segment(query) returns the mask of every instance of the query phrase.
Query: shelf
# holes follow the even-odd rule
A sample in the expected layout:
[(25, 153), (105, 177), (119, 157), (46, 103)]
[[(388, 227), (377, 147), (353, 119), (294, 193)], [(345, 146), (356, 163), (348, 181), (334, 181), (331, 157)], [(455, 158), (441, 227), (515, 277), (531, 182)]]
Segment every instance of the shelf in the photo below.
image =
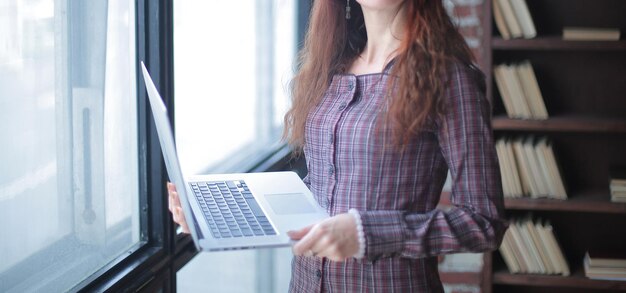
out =
[(608, 193), (599, 191), (585, 191), (570, 195), (567, 200), (549, 199), (514, 198), (505, 198), (505, 208), (511, 210), (532, 210), (555, 211), (584, 212), (606, 213), (617, 214), (626, 214), (626, 203), (615, 203), (610, 201)]
[(584, 289), (599, 289), (622, 290), (626, 290), (626, 281), (618, 281), (596, 280), (586, 278), (581, 267), (571, 275), (566, 277), (562, 276), (530, 274), (512, 274), (505, 270), (494, 272), (493, 279), (493, 284), (510, 285), (536, 286), (545, 287), (566, 287)]
[(544, 120), (533, 120), (511, 119), (506, 116), (502, 115), (493, 117), (492, 124), (494, 130), (509, 130), (530, 131), (553, 132), (566, 132), (621, 133), (626, 133), (626, 120), (622, 119), (599, 118), (579, 116), (558, 116)]
[(493, 37), (491, 44), (493, 50), (566, 50), (617, 51), (626, 50), (626, 40), (610, 41), (570, 41), (562, 40), (560, 36), (553, 36), (551, 37), (539, 37), (531, 39), (512, 39), (506, 40), (499, 37)]

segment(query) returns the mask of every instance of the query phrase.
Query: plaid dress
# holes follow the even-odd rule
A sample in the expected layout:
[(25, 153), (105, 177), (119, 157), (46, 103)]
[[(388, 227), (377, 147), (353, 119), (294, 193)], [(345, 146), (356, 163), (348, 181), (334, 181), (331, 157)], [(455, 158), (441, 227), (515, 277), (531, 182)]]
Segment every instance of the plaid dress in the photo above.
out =
[[(326, 208), (331, 216), (347, 212), (351, 207), (360, 211), (366, 240), (365, 259), (359, 260), (351, 258), (344, 262), (334, 262), (327, 259), (299, 256), (293, 258), (290, 292), (442, 292), (443, 288), (439, 278), (436, 255), (460, 252), (476, 252), (496, 249), (500, 243), (507, 224), (504, 220), (501, 182), (491, 125), (491, 107), (473, 76), (474, 72), (465, 66), (457, 64), (451, 67), (445, 97), (446, 112), (443, 117), (430, 120), (419, 135), (414, 135), (405, 149), (393, 148), (392, 132), (389, 126), (378, 121), (385, 118), (387, 103), (385, 96), (390, 66), (381, 73), (362, 75), (336, 74), (321, 102), (310, 112), (306, 123), (304, 152), (309, 173), (304, 180), (322, 207)], [(445, 212), (436, 208), (449, 168), (452, 181), (451, 200), (454, 206)]]

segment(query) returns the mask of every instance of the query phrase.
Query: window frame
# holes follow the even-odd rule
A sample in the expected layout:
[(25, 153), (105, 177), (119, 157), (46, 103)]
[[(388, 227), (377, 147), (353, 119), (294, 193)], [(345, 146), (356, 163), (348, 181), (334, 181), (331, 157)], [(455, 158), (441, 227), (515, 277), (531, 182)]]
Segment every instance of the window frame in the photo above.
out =
[(136, 75), (138, 114), (139, 178), (139, 192), (140, 222), (146, 241), (140, 244), (137, 250), (121, 256), (95, 273), (89, 278), (80, 283), (72, 290), (81, 292), (102, 291), (114, 292), (131, 290), (138, 291), (155, 286), (154, 280), (161, 282), (161, 288), (166, 292), (171, 292), (171, 288), (175, 288), (175, 277), (170, 270), (173, 259), (174, 238), (168, 236), (173, 234), (174, 228), (168, 211), (167, 192), (163, 183), (167, 177), (154, 124), (148, 107), (145, 87), (140, 72), (140, 64), (142, 60), (151, 71), (151, 75), (163, 97), (165, 104), (169, 107), (173, 104), (172, 39), (172, 2), (167, 0), (150, 1), (146, 0), (135, 0), (136, 40)]

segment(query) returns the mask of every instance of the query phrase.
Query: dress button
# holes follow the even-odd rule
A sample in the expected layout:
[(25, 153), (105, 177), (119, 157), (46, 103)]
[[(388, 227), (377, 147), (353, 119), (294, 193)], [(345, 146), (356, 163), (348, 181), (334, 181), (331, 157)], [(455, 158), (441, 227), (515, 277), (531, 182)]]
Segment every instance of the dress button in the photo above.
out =
[(348, 85), (348, 91), (352, 91), (354, 87), (354, 86), (353, 82), (349, 82)]
[(340, 111), (345, 109), (346, 107), (346, 103), (345, 102), (343, 103), (339, 106), (339, 109)]
[(334, 172), (334, 167), (331, 165), (330, 164), (328, 168), (328, 172), (331, 176)]
[(320, 269), (318, 269), (317, 271), (316, 269), (316, 274), (317, 278), (321, 278), (322, 277), (322, 273)]

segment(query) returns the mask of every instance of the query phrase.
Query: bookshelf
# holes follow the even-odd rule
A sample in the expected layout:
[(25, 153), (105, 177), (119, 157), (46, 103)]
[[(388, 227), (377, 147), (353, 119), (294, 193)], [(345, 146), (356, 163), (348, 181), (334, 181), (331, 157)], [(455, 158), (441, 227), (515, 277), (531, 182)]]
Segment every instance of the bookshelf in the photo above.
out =
[(508, 270), (503, 269), (498, 271), (494, 272), (493, 282), (497, 284), (517, 286), (530, 286), (541, 287), (564, 288), (579, 288), (588, 290), (591, 289), (616, 290), (626, 290), (626, 282), (609, 282), (598, 280), (594, 280), (586, 278), (582, 269), (573, 272), (570, 276), (566, 277), (547, 275), (520, 274), (516, 275), (508, 273)]
[[(609, 168), (615, 165), (626, 166), (626, 37), (626, 0), (526, 0), (538, 34), (532, 39), (503, 39), (498, 32), (493, 17), (493, 0), (484, 0), (482, 26), (485, 33), (482, 42), (484, 53), (481, 66), (487, 77), (487, 96), (494, 104), (493, 127), (496, 137), (528, 135), (546, 136), (551, 139), (568, 193), (568, 200), (518, 198), (505, 200), (507, 216), (518, 217), (532, 212), (535, 217), (551, 220), (554, 231), (572, 272), (569, 276), (529, 274), (510, 274), (499, 251), (485, 254), (483, 292), (626, 292), (626, 281), (591, 280), (585, 277), (582, 262), (586, 249), (626, 250), (626, 204), (610, 202)], [(500, 64), (521, 62), (528, 59), (533, 65), (549, 115), (548, 120), (525, 120), (508, 118), (494, 78), (493, 67)], [(621, 39), (616, 41), (566, 41), (561, 39), (562, 29), (566, 26), (619, 28), (622, 33)]]
[(626, 50), (626, 41), (596, 41), (592, 42), (586, 41), (565, 41), (558, 37), (553, 36), (551, 37), (539, 37), (532, 39), (517, 39), (505, 40), (495, 36), (491, 41), (491, 46), (493, 50), (540, 50), (563, 51), (582, 50), (605, 51), (622, 51)]

